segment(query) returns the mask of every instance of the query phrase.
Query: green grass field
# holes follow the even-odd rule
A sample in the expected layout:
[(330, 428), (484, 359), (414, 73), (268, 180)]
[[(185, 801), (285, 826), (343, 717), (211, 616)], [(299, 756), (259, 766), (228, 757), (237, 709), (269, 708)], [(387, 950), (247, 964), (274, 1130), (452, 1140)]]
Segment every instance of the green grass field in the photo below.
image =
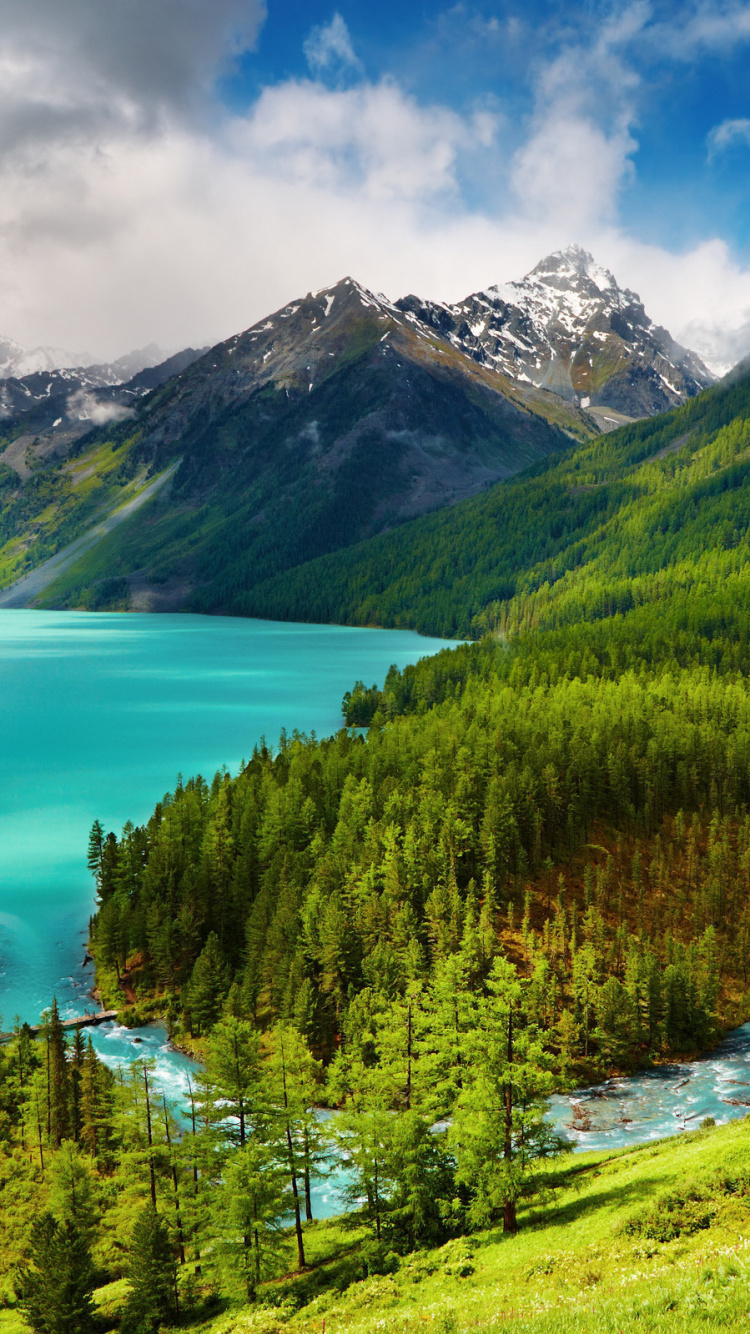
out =
[[(345, 1334), (460, 1334), (470, 1330), (511, 1329), (521, 1334), (648, 1334), (652, 1331), (747, 1330), (750, 1322), (750, 1121), (750, 1117), (731, 1126), (699, 1130), (662, 1142), (609, 1154), (578, 1154), (562, 1159), (550, 1198), (532, 1203), (520, 1211), (521, 1232), (513, 1238), (492, 1230), (400, 1258), (389, 1256), (381, 1267), (391, 1272), (362, 1277), (368, 1235), (358, 1219), (336, 1219), (307, 1226), (306, 1237), (309, 1265), (306, 1274), (289, 1273), (265, 1284), (253, 1307), (228, 1307), (207, 1318), (205, 1306), (180, 1326), (209, 1334)], [(99, 1310), (114, 1331), (127, 1286), (122, 1279), (97, 1293)], [(25, 1327), (15, 1311), (0, 1312), (0, 1334), (21, 1334)], [(211, 1258), (203, 1257), (204, 1279)]]
[[(291, 1277), (277, 1286), (277, 1295), (286, 1294), (286, 1308), (231, 1311), (202, 1326), (212, 1334), (289, 1329), (311, 1334), (326, 1322), (326, 1333), (429, 1330), (441, 1333), (508, 1326), (535, 1334), (567, 1334), (571, 1331), (675, 1331), (718, 1328), (747, 1330), (750, 1316), (750, 1119), (726, 1127), (692, 1132), (660, 1143), (609, 1155), (585, 1154), (563, 1159), (554, 1198), (521, 1211), (521, 1230), (515, 1239), (490, 1231), (401, 1259), (395, 1273), (354, 1282), (343, 1292), (333, 1287), (294, 1310), (299, 1281)], [(338, 1234), (342, 1244), (352, 1242), (337, 1224), (322, 1224), (313, 1229), (321, 1252)], [(626, 1232), (628, 1222), (640, 1230)]]

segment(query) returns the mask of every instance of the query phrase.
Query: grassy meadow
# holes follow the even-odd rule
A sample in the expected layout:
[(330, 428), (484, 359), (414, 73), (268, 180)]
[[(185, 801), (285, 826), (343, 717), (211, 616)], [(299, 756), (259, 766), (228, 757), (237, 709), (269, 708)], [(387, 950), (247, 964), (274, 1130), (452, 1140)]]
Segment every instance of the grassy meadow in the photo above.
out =
[[(402, 1257), (381, 1254), (378, 1273), (363, 1275), (371, 1251), (365, 1229), (356, 1215), (312, 1224), (305, 1229), (309, 1266), (304, 1274), (280, 1272), (294, 1261), (292, 1233), (279, 1257), (280, 1276), (264, 1283), (252, 1307), (213, 1302), (201, 1276), (190, 1280), (196, 1262), (189, 1261), (181, 1275), (182, 1292), (194, 1287), (194, 1310), (185, 1312), (178, 1327), (208, 1334), (380, 1334), (448, 1334), (509, 1328), (521, 1334), (613, 1334), (747, 1329), (750, 1300), (750, 1126), (749, 1118), (729, 1126), (706, 1128), (613, 1154), (583, 1153), (563, 1158), (547, 1199), (530, 1202), (519, 1211), (520, 1231), (514, 1238), (493, 1229)], [(95, 1301), (105, 1329), (115, 1331), (128, 1286), (123, 1278), (98, 1290)], [(0, 1334), (21, 1334), (27, 1327), (11, 1307), (0, 1312)]]

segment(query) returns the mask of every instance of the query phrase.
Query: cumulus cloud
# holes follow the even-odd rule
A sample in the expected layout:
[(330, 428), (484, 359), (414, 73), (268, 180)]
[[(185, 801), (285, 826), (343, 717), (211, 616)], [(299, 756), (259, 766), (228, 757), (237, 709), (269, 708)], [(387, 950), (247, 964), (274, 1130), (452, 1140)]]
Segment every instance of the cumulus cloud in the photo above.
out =
[[(0, 0), (4, 31), (0, 68), (0, 330), (28, 345), (90, 346), (101, 360), (152, 340), (173, 348), (227, 337), (304, 292), (351, 274), (394, 297), (411, 289), (439, 299), (457, 299), (491, 282), (521, 276), (545, 253), (577, 239), (642, 296), (651, 314), (679, 337), (691, 330), (719, 363), (750, 339), (750, 278), (718, 240), (679, 256), (635, 242), (617, 227), (618, 198), (637, 159), (638, 78), (630, 54), (654, 27), (644, 4), (623, 5), (605, 23), (586, 25), (585, 38), (564, 36), (553, 56), (535, 67), (534, 101), (519, 142), (511, 142), (507, 119), (420, 102), (392, 79), (369, 80), (363, 74), (347, 28), (338, 15), (308, 38), (307, 57), (314, 78), (287, 80), (262, 91), (245, 114), (230, 113), (213, 99), (214, 81), (256, 38), (264, 14), (262, 0), (65, 0)], [(465, 204), (463, 183), (484, 178), (497, 180), (498, 211)], [(704, 5), (701, 42), (708, 42), (708, 9)]]
[(314, 27), (304, 43), (304, 53), (311, 70), (314, 74), (343, 68), (355, 71), (362, 70), (362, 64), (355, 52), (347, 24), (337, 11), (328, 24)]
[(460, 153), (492, 146), (493, 118), (482, 113), (465, 118), (441, 106), (421, 107), (393, 83), (362, 83), (347, 91), (332, 91), (317, 82), (290, 82), (263, 92), (250, 116), (232, 125), (231, 140), (245, 161), (254, 163), (256, 169), (287, 184), (295, 183), (347, 192), (358, 189), (365, 197), (388, 199), (424, 199), (456, 190), (456, 166)]
[(638, 146), (630, 130), (634, 115), (633, 95), (639, 82), (624, 52), (648, 20), (649, 9), (639, 2), (608, 20), (597, 30), (587, 28), (585, 38), (566, 42), (557, 56), (541, 67), (537, 80), (536, 105), (528, 137), (516, 153), (511, 177), (521, 208), (538, 215), (553, 213), (569, 231), (610, 221), (615, 215), (619, 191), (634, 171), (631, 158)]

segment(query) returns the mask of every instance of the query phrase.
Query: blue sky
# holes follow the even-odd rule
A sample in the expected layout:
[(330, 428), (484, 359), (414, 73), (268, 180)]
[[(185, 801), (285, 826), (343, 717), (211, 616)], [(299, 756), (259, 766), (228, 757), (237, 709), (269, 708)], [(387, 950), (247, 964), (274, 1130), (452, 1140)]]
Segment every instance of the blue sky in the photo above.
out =
[(0, 0), (0, 331), (21, 340), (79, 347), (109, 355), (154, 339), (169, 347), (226, 336), (303, 292), (352, 273), (374, 289), (454, 299), (493, 281), (522, 276), (544, 253), (578, 240), (642, 296), (651, 314), (720, 368), (750, 350), (750, 4), (737, 0), (563, 4), (417, 0), (413, 3), (305, 0), (65, 0)]
[[(499, 118), (506, 153), (522, 144), (534, 114), (539, 75), (567, 50), (575, 51), (620, 14), (640, 12), (629, 39), (617, 44), (620, 64), (632, 80), (627, 89), (627, 113), (633, 144), (617, 204), (617, 215), (633, 237), (672, 248), (686, 248), (720, 232), (740, 260), (747, 258), (750, 248), (750, 33), (732, 32), (733, 21), (744, 6), (658, 4), (638, 6), (475, 3), (443, 4), (431, 0), (407, 5), (384, 0), (376, 6), (351, 0), (333, 8), (323, 0), (291, 0), (270, 6), (255, 49), (239, 61), (235, 76), (220, 82), (219, 94), (233, 109), (247, 110), (265, 87), (315, 75), (333, 87), (352, 86), (356, 81), (393, 79), (422, 104), (445, 104), (466, 117), (479, 107)], [(306, 55), (311, 33), (330, 31), (335, 14), (342, 19), (357, 66), (331, 53), (330, 65), (312, 70)], [(503, 165), (496, 162), (487, 179), (474, 173), (462, 185), (468, 207), (490, 210), (496, 206)], [(611, 105), (605, 91), (600, 104), (604, 122), (622, 112), (622, 98), (610, 87)], [(683, 47), (663, 37), (677, 38), (690, 21), (704, 29)], [(713, 143), (718, 127), (730, 123), (734, 131), (718, 149)], [(730, 30), (710, 33), (712, 16)]]

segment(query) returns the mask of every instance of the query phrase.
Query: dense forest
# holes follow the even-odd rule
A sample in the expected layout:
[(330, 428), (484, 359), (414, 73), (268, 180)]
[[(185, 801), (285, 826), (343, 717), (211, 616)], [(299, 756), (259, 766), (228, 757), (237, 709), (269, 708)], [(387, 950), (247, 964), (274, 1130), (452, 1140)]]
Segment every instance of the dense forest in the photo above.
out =
[[(133, 1334), (212, 1299), (274, 1301), (269, 1278), (294, 1266), (307, 1273), (312, 1184), (345, 1154), (358, 1239), (348, 1280), (389, 1269), (397, 1256), (494, 1224), (512, 1234), (531, 1198), (550, 1199), (551, 1158), (561, 1149), (543, 1117), (552, 1088), (699, 1052), (750, 1013), (750, 723), (746, 452), (750, 451), (750, 389), (742, 384), (710, 392), (668, 417), (632, 426), (462, 507), (466, 516), (496, 516), (470, 530), (486, 561), (472, 566), (472, 545), (445, 602), (474, 581), (468, 626), (481, 637), (346, 693), (338, 735), (323, 740), (296, 734), (257, 746), (239, 773), (180, 779), (145, 825), (110, 833), (95, 821), (87, 853), (98, 899), (90, 936), (101, 996), (133, 1024), (161, 1013), (175, 1038), (205, 1060), (183, 1123), (155, 1098), (147, 1062), (115, 1078), (79, 1038), (66, 1049), (54, 1007), (36, 1043), (19, 1029), (0, 1062), (6, 1181), (23, 1201), (6, 1243), (23, 1307), (32, 1323), (50, 1257), (88, 1313), (93, 1283), (127, 1281), (120, 1315)], [(434, 583), (415, 546), (403, 590), (413, 621), (434, 616)], [(460, 519), (460, 507), (390, 534), (395, 571), (411, 542)], [(327, 1121), (312, 1110), (321, 1104), (339, 1110)]]

